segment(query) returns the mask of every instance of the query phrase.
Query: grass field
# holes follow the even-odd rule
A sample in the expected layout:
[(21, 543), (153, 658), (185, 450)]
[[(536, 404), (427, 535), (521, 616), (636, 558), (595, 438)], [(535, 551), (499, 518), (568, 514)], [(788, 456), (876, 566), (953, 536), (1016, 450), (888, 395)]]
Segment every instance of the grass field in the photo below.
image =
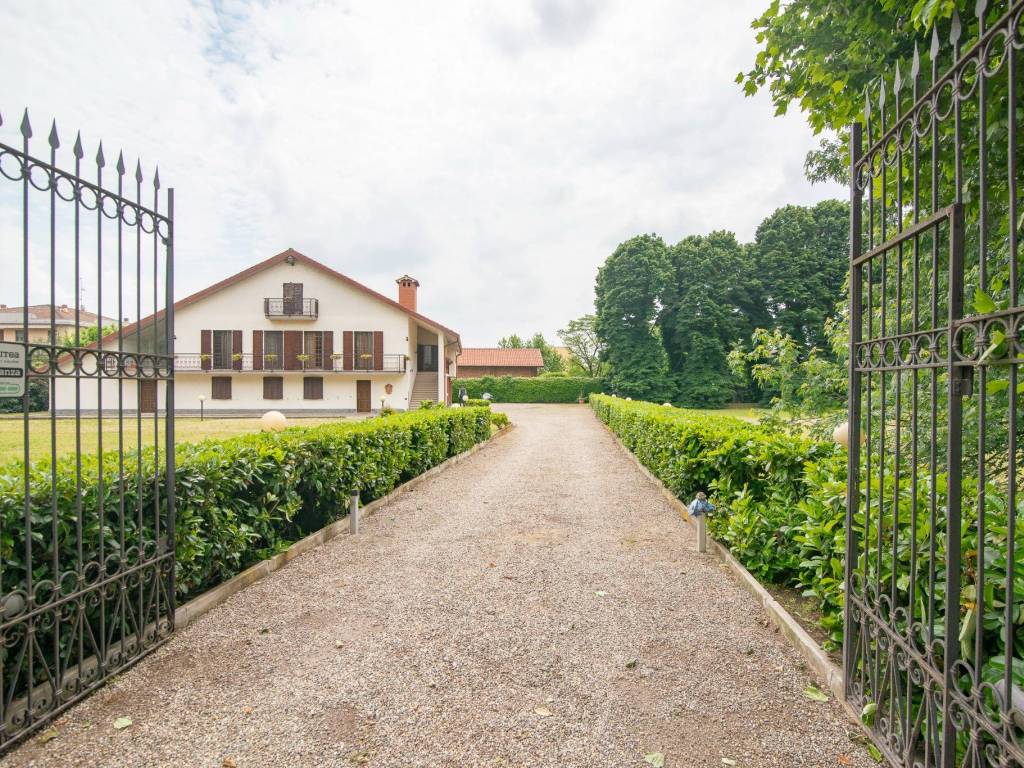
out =
[[(175, 421), (176, 442), (195, 442), (208, 438), (222, 438), (259, 431), (259, 418), (205, 419), (178, 417)], [(20, 417), (0, 419), (0, 465), (22, 458), (24, 448), (23, 425)], [(31, 460), (51, 456), (51, 441), (50, 420), (34, 418), (30, 420), (29, 455)], [(58, 419), (56, 423), (57, 431), (57, 457), (76, 452), (76, 432), (74, 419)], [(96, 417), (86, 417), (81, 424), (81, 453), (95, 453), (98, 446), (98, 426)], [(117, 449), (119, 428), (117, 419), (105, 418), (102, 425), (102, 442), (104, 451)], [(124, 418), (122, 430), (124, 450), (129, 451), (138, 447), (138, 419)], [(151, 418), (142, 420), (142, 446), (147, 447), (154, 445), (154, 424)], [(291, 426), (311, 426), (337, 420), (329, 418), (293, 418), (288, 420)], [(159, 425), (161, 442), (163, 425)]]

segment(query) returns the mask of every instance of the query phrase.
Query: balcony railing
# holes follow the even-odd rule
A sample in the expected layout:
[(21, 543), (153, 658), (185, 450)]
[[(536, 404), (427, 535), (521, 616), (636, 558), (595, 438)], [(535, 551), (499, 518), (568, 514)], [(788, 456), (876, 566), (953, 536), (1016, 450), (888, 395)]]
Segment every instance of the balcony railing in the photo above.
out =
[[(259, 371), (275, 372), (280, 371), (331, 371), (341, 373), (403, 373), (406, 369), (406, 356), (402, 354), (384, 354), (381, 366), (376, 367), (372, 358), (356, 357), (353, 361), (353, 369), (346, 371), (344, 367), (344, 358), (340, 355), (332, 356), (325, 367), (320, 359), (298, 360), (286, 369), (280, 355), (264, 355), (262, 369), (253, 368), (253, 353), (246, 353), (226, 359), (215, 356), (198, 353), (175, 353), (175, 370), (180, 372), (195, 371), (229, 372), (240, 370), (244, 372)], [(209, 365), (204, 368), (204, 362)]]
[(264, 315), (269, 318), (285, 318), (314, 319), (318, 317), (318, 299), (306, 298), (299, 300), (294, 300), (282, 298), (264, 298)]

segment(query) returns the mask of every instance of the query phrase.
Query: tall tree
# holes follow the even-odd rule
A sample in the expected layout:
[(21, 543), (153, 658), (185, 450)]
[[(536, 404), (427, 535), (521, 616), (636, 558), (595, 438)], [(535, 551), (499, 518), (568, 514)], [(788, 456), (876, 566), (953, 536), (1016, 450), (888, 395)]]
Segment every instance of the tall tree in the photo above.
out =
[(740, 244), (732, 232), (718, 231), (705, 236), (688, 236), (671, 249), (669, 257), (670, 271), (660, 293), (662, 307), (658, 317), (658, 323), (676, 396), (684, 405), (700, 407), (721, 407), (733, 397), (736, 383), (727, 361), (727, 353), (732, 346), (749, 334), (762, 313), (756, 300), (758, 281), (751, 264), (749, 250)]
[(849, 205), (843, 202), (829, 199), (811, 208), (790, 205), (780, 208), (761, 222), (757, 230), (753, 249), (756, 272), (760, 276), (762, 297), (772, 326), (794, 339), (806, 350), (814, 347), (825, 348), (827, 343), (824, 330), (825, 320), (834, 314), (835, 304), (840, 297), (848, 264), (849, 242)]
[(562, 372), (564, 369), (564, 361), (561, 356), (546, 340), (541, 332), (536, 332), (531, 338), (528, 346), (540, 350), (544, 364), (542, 372)]
[(522, 348), (526, 346), (523, 342), (522, 338), (517, 334), (512, 334), (509, 336), (500, 338), (498, 342), (499, 348)]
[(562, 342), (569, 350), (574, 360), (587, 375), (593, 377), (599, 375), (601, 367), (601, 355), (603, 346), (598, 337), (596, 329), (596, 319), (594, 315), (589, 314), (570, 321), (565, 327), (557, 332)]
[(663, 240), (654, 233), (634, 237), (619, 245), (598, 272), (596, 287), (596, 314), (595, 329), (598, 339), (605, 347), (610, 370), (609, 381), (612, 390), (621, 395), (650, 400), (661, 399), (671, 395), (667, 380), (665, 355), (655, 325), (659, 296), (668, 273), (668, 250)]

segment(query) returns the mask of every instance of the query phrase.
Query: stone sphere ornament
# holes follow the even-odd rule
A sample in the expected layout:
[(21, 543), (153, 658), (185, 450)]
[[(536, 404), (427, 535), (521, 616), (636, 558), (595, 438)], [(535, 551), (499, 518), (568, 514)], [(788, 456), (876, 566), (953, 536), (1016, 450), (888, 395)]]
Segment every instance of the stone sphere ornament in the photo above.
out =
[(844, 421), (836, 426), (832, 434), (833, 441), (848, 450), (849, 448), (849, 422)]
[(287, 425), (287, 420), (284, 414), (279, 411), (273, 410), (265, 413), (261, 418), (261, 431), (277, 432), (285, 429)]

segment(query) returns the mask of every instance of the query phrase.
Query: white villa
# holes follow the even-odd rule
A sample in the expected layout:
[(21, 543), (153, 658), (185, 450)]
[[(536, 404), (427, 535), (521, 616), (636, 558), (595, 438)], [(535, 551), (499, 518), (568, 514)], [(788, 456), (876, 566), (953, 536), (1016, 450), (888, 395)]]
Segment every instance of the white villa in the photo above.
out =
[[(175, 303), (175, 412), (192, 413), (203, 409), (210, 415), (261, 414), (271, 409), (293, 414), (371, 412), (386, 406), (398, 410), (415, 409), (423, 399), (451, 403), (450, 381), (455, 375), (455, 361), (461, 350), (459, 334), (417, 312), (418, 281), (406, 275), (398, 279), (397, 300), (391, 299), (291, 248)], [(103, 351), (147, 352), (163, 348), (164, 326), (162, 311), (101, 340)], [(164, 383), (154, 380), (129, 380), (122, 383), (123, 410), (150, 413), (165, 408)], [(75, 408), (75, 378), (58, 379), (55, 408), (63, 413)], [(80, 381), (81, 409), (96, 412), (99, 380), (83, 377)], [(117, 408), (118, 378), (105, 378), (102, 384), (102, 410)]]

